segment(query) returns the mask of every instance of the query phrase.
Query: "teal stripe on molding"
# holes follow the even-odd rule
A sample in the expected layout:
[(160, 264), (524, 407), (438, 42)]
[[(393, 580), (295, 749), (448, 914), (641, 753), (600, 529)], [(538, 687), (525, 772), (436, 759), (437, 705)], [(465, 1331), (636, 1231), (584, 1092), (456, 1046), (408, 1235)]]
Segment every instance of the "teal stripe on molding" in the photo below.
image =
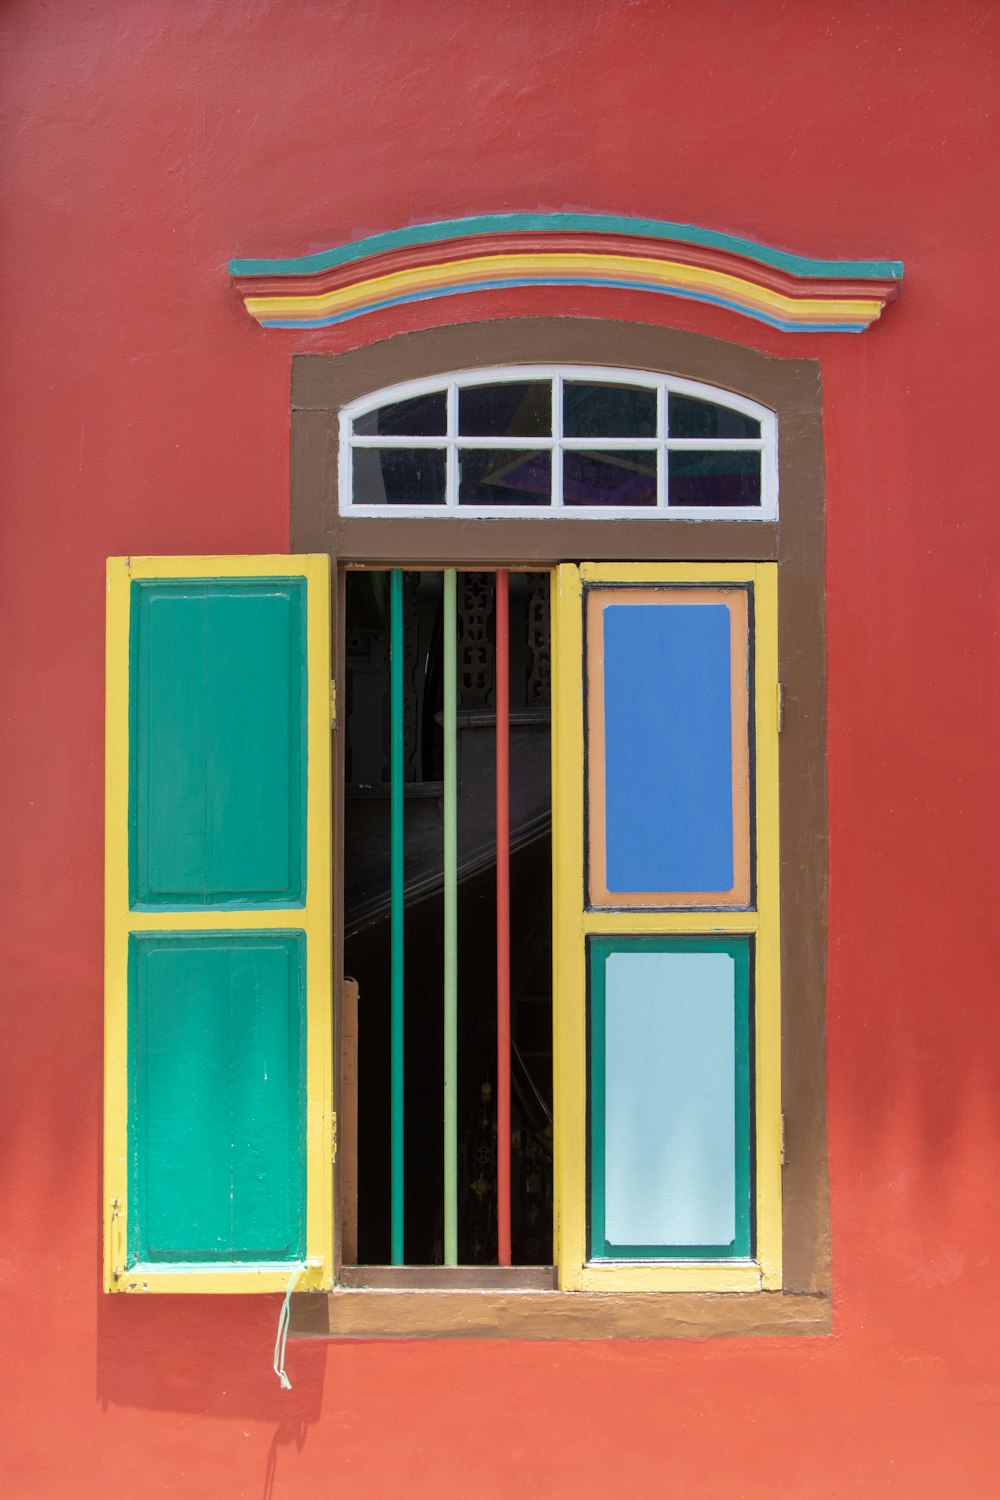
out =
[(232, 259), (228, 265), (231, 276), (296, 276), (314, 274), (392, 250), (423, 244), (432, 244), (466, 236), (484, 236), (523, 232), (590, 232), (640, 236), (719, 249), (804, 277), (811, 276), (883, 280), (903, 278), (903, 262), (888, 260), (832, 260), (795, 255), (749, 239), (691, 225), (627, 216), (565, 212), (492, 214), (414, 225), (373, 235), (325, 251), (290, 259)]

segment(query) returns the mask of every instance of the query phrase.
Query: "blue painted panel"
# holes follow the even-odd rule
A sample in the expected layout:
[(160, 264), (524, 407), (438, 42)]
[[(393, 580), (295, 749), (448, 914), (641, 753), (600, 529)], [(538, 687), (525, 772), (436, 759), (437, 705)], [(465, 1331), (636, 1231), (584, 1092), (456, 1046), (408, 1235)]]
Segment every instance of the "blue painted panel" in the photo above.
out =
[(132, 935), (129, 986), (129, 1197), (130, 1263), (248, 1263), (302, 1258), (305, 1232), (305, 939), (302, 933), (257, 932), (210, 934), (178, 933)]
[(609, 605), (603, 610), (604, 646), (607, 882), (612, 893), (727, 892), (734, 884), (733, 826), (730, 613), (725, 604), (665, 602), (661, 604)]

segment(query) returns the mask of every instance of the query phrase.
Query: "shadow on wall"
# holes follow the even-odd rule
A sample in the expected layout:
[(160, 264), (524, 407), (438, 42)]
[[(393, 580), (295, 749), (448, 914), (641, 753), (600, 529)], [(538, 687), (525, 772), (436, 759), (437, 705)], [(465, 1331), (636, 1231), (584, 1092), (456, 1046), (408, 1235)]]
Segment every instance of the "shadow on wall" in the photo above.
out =
[(230, 1421), (227, 1435), (234, 1449), (250, 1435), (240, 1429), (243, 1422), (275, 1424), (268, 1448), (260, 1500), (273, 1500), (282, 1448), (301, 1453), (322, 1410), (328, 1346), (321, 1341), (299, 1341), (289, 1345), (286, 1362), (292, 1389), (282, 1389), (273, 1368), (275, 1338), (282, 1301), (281, 1295), (245, 1296), (108, 1295), (97, 1293), (97, 1397), (104, 1415), (112, 1405), (181, 1413)]
[(294, 1442), (296, 1453), (300, 1453), (304, 1447), (307, 1433), (307, 1423), (293, 1419), (284, 1419), (277, 1427), (272, 1437), (268, 1451), (262, 1494), (262, 1500), (271, 1500), (274, 1494), (278, 1468), (278, 1453), (282, 1447)]
[(300, 1450), (322, 1409), (327, 1350), (324, 1342), (298, 1341), (288, 1346), (287, 1366), (293, 1389), (283, 1391), (273, 1369), (274, 1347), (282, 1299), (280, 1295), (181, 1296), (175, 1295), (108, 1295), (97, 1291), (97, 1397), (103, 1411), (114, 1405), (196, 1414), (215, 1418), (278, 1423), (268, 1464), (272, 1470), (278, 1446), (293, 1441)]

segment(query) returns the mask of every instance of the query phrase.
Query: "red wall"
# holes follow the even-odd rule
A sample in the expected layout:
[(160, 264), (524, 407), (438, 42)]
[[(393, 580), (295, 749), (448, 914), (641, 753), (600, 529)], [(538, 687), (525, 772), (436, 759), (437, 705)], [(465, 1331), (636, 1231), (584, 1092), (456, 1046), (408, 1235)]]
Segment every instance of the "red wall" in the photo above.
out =
[[(2, 1371), (0, 1471), (10, 1496), (429, 1497), (686, 1495), (699, 1497), (992, 1496), (1000, 1490), (995, 1245), (1000, 1227), (996, 889), (998, 590), (988, 561), (997, 539), (997, 6), (946, 0), (289, 0), (9, 0), (0, 14), (5, 75), (0, 120), (8, 214), (0, 249), (3, 294), (0, 597), (3, 624), (0, 1113)], [(246, 316), (224, 273), (230, 255), (292, 255), (409, 222), (493, 211), (567, 207), (690, 221), (826, 257), (901, 256), (908, 270), (902, 300), (866, 335), (783, 336), (726, 312), (632, 294), (552, 293), (460, 298), (405, 314), (406, 324), (541, 309), (631, 315), (823, 361), (828, 446), (831, 880), (829, 1086), (837, 1331), (831, 1339), (587, 1344), (296, 1344), (288, 1352), (294, 1392), (282, 1393), (269, 1367), (279, 1299), (107, 1299), (98, 1292), (101, 987), (103, 560), (107, 553), (283, 550), (287, 545), (288, 384), (291, 353), (371, 336), (371, 324), (314, 334), (264, 333)]]

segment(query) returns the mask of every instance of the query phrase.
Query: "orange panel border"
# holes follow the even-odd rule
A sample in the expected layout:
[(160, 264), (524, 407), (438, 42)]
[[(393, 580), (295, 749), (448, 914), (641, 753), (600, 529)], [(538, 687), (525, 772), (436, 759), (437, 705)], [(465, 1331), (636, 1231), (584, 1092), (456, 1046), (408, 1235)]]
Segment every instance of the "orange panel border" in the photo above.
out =
[[(585, 655), (586, 665), (587, 909), (656, 908), (746, 908), (752, 905), (750, 724), (749, 719), (749, 678), (751, 669), (748, 586), (688, 587), (673, 585), (634, 588), (587, 585)], [(672, 596), (685, 603), (725, 604), (730, 613), (730, 636), (734, 884), (728, 891), (666, 892), (610, 892), (607, 885), (606, 852), (604, 677), (603, 611), (609, 604), (664, 604)]]

